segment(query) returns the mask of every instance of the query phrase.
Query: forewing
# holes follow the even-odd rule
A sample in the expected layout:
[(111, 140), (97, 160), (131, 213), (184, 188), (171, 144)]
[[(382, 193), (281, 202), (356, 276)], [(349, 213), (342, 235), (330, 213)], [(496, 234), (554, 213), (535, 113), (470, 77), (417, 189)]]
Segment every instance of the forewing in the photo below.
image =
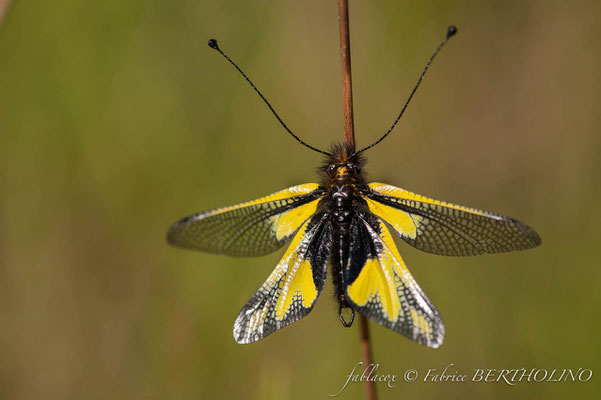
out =
[(257, 256), (267, 254), (283, 246), (306, 220), (315, 213), (318, 201), (323, 197), (323, 190), (319, 188), (317, 184), (305, 184), (292, 187), (259, 199), (228, 207), (220, 208), (203, 212), (189, 216), (174, 224), (168, 232), (167, 239), (170, 244), (178, 247), (234, 256)]
[(423, 251), (441, 255), (462, 256), (504, 252), (528, 249), (540, 245), (541, 239), (533, 229), (521, 222), (503, 215), (451, 204), (432, 199), (389, 185), (378, 183), (369, 183), (370, 190), (364, 194), (370, 211), (390, 224), (407, 243)]
[(441, 346), (444, 336), (444, 325), (438, 312), (420, 288), (406, 267), (384, 223), (371, 215), (367, 215), (365, 219), (359, 215), (352, 223), (350, 233), (350, 243), (349, 262), (344, 273), (344, 281), (347, 299), (358, 312), (375, 322), (393, 330), (423, 345), (435, 348)]
[(304, 223), (275, 269), (265, 282), (239, 313), (234, 325), (234, 339), (239, 343), (250, 343), (261, 339), (277, 330), (294, 322), (307, 315), (313, 307), (324, 285), (331, 244), (331, 226), (324, 215), (316, 215), (310, 220)]

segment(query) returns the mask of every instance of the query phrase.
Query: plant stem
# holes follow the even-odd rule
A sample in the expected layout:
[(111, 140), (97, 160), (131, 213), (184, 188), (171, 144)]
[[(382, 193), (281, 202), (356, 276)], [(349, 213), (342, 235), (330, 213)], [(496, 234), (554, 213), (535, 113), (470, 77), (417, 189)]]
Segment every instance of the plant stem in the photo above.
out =
[(341, 61), (343, 92), (344, 121), (345, 131), (345, 139), (346, 143), (354, 146), (355, 142), (354, 133), (353, 106), (352, 97), (351, 62), (350, 49), (349, 28), (348, 7), (348, 0), (339, 0), (339, 19), (340, 39)]
[[(369, 368), (372, 363), (373, 363), (369, 331), (368, 321), (363, 315), (359, 315), (360, 329), (360, 343), (364, 369)], [(377, 397), (375, 383), (372, 381), (365, 381), (364, 383), (366, 399), (371, 400), (376, 400)]]
[(2, 24), (4, 17), (8, 10), (11, 0), (0, 0), (0, 25)]
[[(348, 7), (348, 0), (339, 0), (339, 18), (340, 38), (341, 60), (343, 91), (344, 121), (345, 131), (345, 142), (350, 145), (355, 146), (353, 113), (352, 90), (351, 65), (349, 28)], [(372, 355), (368, 323), (366, 318), (361, 314), (359, 315), (360, 329), (360, 345), (364, 369), (369, 368), (372, 363)], [(366, 400), (374, 400), (377, 398), (375, 384), (373, 381), (366, 380), (364, 383)]]

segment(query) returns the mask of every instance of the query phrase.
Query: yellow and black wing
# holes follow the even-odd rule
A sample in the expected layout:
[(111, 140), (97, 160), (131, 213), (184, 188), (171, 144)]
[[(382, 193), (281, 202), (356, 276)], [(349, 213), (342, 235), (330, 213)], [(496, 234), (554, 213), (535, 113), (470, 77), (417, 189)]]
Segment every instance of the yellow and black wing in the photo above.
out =
[(233, 332), (235, 341), (242, 344), (258, 341), (277, 330), (294, 322), (307, 315), (313, 307), (325, 283), (327, 266), (330, 252), (332, 228), (325, 214), (317, 214), (304, 223), (294, 238), (285, 254), (269, 277), (256, 293), (241, 310), (236, 319)]
[(380, 183), (369, 183), (370, 190), (363, 194), (370, 211), (390, 224), (399, 235), (409, 244), (423, 251), (441, 255), (462, 256), (504, 252), (528, 249), (540, 245), (541, 239), (533, 229), (521, 222), (503, 215), (451, 204), (432, 199), (392, 186)]
[(388, 230), (382, 220), (368, 213), (354, 217), (350, 230), (350, 241), (349, 260), (343, 274), (346, 296), (351, 305), (361, 314), (375, 322), (393, 330), (423, 345), (436, 348), (442, 344), (445, 332), (443, 323), (439, 313), (418, 285), (406, 267), (396, 247)]
[(303, 184), (286, 189), (259, 199), (232, 206), (220, 208), (203, 212), (189, 216), (174, 224), (170, 229), (167, 235), (167, 239), (170, 244), (179, 247), (232, 256), (259, 256), (273, 252), (284, 245), (307, 219), (316, 212), (317, 204), (323, 196), (323, 190), (316, 184)]

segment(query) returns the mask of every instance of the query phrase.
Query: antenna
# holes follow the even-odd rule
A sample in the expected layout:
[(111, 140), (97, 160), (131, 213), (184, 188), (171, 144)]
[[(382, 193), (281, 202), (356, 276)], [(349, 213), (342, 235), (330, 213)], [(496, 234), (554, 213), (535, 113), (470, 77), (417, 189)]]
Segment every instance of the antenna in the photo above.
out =
[(261, 98), (263, 100), (279, 122), (289, 134), (293, 137), (300, 143), (310, 149), (325, 155), (331, 156), (331, 153), (318, 149), (306, 143), (293, 133), (282, 120), (280, 117), (268, 101), (252, 82), (243, 71), (239, 68), (237, 64), (228, 57), (219, 47), (216, 39), (211, 39), (207, 42), (209, 46), (217, 51), (230, 63), (236, 68), (249, 84), (252, 88)]
[(376, 141), (370, 145), (363, 148), (355, 152), (354, 155), (355, 155), (371, 148), (378, 144), (387, 137), (397, 124), (404, 113), (408, 105), (416, 92), (422, 81), (432, 62), (439, 52), (442, 49), (449, 39), (457, 33), (457, 28), (452, 25), (447, 28), (446, 35), (444, 39), (435, 51), (428, 61), (416, 84), (402, 109), (400, 113), (393, 123), (389, 130), (380, 138)]

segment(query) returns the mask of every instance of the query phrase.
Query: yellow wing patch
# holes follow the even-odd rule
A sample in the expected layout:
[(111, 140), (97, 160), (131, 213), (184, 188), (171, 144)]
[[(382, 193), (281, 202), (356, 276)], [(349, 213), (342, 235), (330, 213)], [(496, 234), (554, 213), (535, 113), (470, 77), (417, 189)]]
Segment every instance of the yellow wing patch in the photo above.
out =
[(283, 320), (295, 301), (301, 302), (303, 307), (310, 308), (314, 302), (317, 296), (317, 290), (314, 283), (310, 263), (306, 260), (301, 262), (299, 266), (290, 266), (290, 270), (286, 274), (285, 280), (282, 284), (280, 297), (275, 308), (276, 314), (276, 320)]
[(310, 308), (317, 296), (317, 291), (314, 283), (310, 264), (308, 260), (304, 259), (308, 245), (300, 246), (305, 236), (305, 232), (308, 221), (306, 221), (292, 242), (273, 273), (267, 280), (278, 286), (279, 296), (275, 308), (275, 314), (276, 320), (282, 321), (292, 306), (294, 300), (301, 300), (303, 307)]
[(273, 226), (273, 230), (278, 241), (290, 235), (306, 220), (315, 213), (320, 199), (318, 199), (285, 212), (271, 217)]
[(396, 286), (394, 277), (399, 274), (399, 271), (394, 271), (399, 265), (381, 265), (379, 260), (368, 259), (365, 265), (356, 279), (347, 289), (349, 295), (357, 305), (364, 306), (370, 301), (380, 304), (386, 316), (389, 321), (395, 321), (398, 317), (400, 305), (400, 301), (396, 293)]
[(404, 211), (390, 207), (367, 198), (364, 198), (367, 202), (370, 211), (379, 217), (390, 223), (393, 227), (400, 235), (415, 239), (417, 235), (417, 229), (423, 218), (417, 215), (412, 215)]

